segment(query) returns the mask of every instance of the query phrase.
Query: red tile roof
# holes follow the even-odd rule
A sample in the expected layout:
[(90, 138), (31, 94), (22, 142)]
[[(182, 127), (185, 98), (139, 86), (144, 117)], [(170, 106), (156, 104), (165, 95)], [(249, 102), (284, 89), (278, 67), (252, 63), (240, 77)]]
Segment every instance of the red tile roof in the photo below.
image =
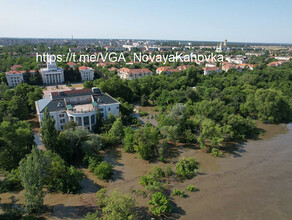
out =
[(145, 68), (141, 69), (131, 69), (123, 67), (124, 68), (122, 68), (118, 71), (123, 72), (130, 74), (130, 73), (132, 74), (147, 73), (152, 73), (150, 70)]
[(272, 62), (268, 64), (266, 65), (268, 66), (279, 66), (279, 63), (275, 61), (276, 62)]
[(26, 72), (24, 71), (20, 71), (12, 70), (8, 72), (5, 73), (12, 74), (22, 74)]
[(21, 65), (15, 65), (11, 67), (11, 70), (16, 70), (18, 68), (23, 68), (23, 66)]
[(163, 67), (159, 67), (155, 70), (158, 71), (165, 71), (171, 68), (170, 66), (161, 66)]
[(205, 71), (216, 71), (220, 69), (217, 67), (206, 67), (202, 69)]
[(92, 68), (84, 66), (80, 66), (79, 69), (80, 70), (91, 69), (92, 71)]
[(167, 71), (168, 73), (179, 72), (181, 70), (175, 69), (168, 69)]
[[(86, 94), (91, 92), (91, 89), (89, 88), (85, 89), (79, 89), (64, 91), (62, 91), (62, 94), (67, 95), (79, 95)], [(54, 96), (59, 96), (59, 92), (51, 92), (51, 95)]]
[(191, 67), (193, 67), (193, 65), (182, 65), (178, 66), (178, 69), (181, 70), (185, 70)]

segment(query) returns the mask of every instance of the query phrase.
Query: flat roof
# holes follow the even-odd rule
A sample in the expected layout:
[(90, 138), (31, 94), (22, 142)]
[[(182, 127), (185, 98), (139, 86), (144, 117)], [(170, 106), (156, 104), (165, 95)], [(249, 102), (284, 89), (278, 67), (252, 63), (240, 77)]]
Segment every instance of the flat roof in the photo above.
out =
[[(57, 92), (51, 92), (50, 96), (46, 98), (38, 100), (37, 103), (39, 111), (39, 113), (44, 113), (46, 107), (47, 108), (49, 112), (65, 110), (87, 111), (91, 111), (94, 107), (98, 107), (100, 105), (114, 104), (115, 103), (119, 104), (120, 103), (109, 95), (104, 93), (103, 93), (98, 89), (94, 90), (97, 92), (94, 92), (90, 89), (81, 89), (77, 90), (72, 90)], [(93, 102), (91, 101), (87, 103), (77, 104), (79, 105), (70, 104), (66, 105), (66, 101), (65, 103), (66, 98), (73, 97), (77, 97), (80, 96), (92, 96), (93, 100)]]

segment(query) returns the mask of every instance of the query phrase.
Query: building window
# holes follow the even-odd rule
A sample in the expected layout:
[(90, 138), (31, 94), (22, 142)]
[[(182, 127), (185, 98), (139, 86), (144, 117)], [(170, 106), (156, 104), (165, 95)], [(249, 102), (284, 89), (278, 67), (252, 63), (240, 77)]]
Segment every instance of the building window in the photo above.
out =
[(108, 110), (110, 111), (111, 109), (109, 106)]
[(61, 130), (63, 130), (63, 126), (62, 125), (60, 126)]
[(117, 109), (119, 109), (119, 106), (117, 106)]
[(65, 119), (60, 119), (60, 123), (64, 124), (65, 123)]
[(60, 114), (59, 117), (63, 118), (64, 116), (64, 114)]

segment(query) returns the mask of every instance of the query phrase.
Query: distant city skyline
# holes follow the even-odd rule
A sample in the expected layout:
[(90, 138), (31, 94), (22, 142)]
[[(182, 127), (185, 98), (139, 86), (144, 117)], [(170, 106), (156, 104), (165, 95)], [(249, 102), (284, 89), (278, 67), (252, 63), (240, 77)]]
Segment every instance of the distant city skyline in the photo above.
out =
[(6, 1), (0, 0), (1, 11), (0, 16), (0, 38), (6, 37), (13, 38), (63, 38), (70, 39), (73, 34), (74, 39), (142, 39), (165, 40), (198, 41), (223, 41), (227, 39), (232, 42), (261, 43), (292, 43), (291, 15), (292, 2), (288, 0), (270, 1), (255, 1), (235, 2), (230, 0), (220, 1), (211, 0), (207, 1), (193, 1), (189, 0), (181, 1), (156, 1), (152, 0), (144, 1), (127, 0), (123, 1), (114, 0), (110, 1), (100, 0), (96, 1), (90, 0), (85, 2), (75, 1), (45, 1), (29, 0), (25, 1), (17, 0)]

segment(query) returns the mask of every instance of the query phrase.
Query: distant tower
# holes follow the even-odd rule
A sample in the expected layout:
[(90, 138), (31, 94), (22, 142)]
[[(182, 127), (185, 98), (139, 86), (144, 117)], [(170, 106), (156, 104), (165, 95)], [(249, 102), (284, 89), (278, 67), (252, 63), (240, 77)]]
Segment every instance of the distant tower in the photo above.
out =
[(224, 43), (224, 47), (228, 46), (227, 45), (227, 39), (225, 39)]

